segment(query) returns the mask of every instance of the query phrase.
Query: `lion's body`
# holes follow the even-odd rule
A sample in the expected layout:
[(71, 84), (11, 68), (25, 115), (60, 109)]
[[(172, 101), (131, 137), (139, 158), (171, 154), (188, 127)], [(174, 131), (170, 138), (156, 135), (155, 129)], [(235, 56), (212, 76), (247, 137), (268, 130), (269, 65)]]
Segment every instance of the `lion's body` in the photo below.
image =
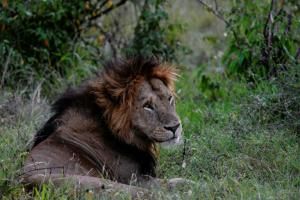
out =
[[(127, 184), (134, 179), (140, 180), (144, 175), (155, 176), (155, 164), (157, 156), (156, 144), (158, 141), (173, 144), (179, 140), (181, 129), (179, 119), (176, 115), (174, 104), (169, 96), (173, 94), (173, 82), (175, 74), (171, 67), (162, 66), (155, 61), (144, 61), (140, 59), (134, 59), (125, 62), (115, 63), (105, 69), (93, 79), (87, 81), (78, 88), (66, 91), (53, 105), (54, 116), (49, 119), (41, 130), (36, 134), (33, 146), (25, 163), (24, 169), (25, 175), (23, 176), (26, 183), (37, 183), (30, 178), (40, 174), (47, 176), (55, 175), (70, 176), (76, 175), (80, 176), (104, 178)], [(142, 101), (150, 95), (154, 106), (149, 108)], [(153, 112), (156, 108), (161, 110)]]
[[(53, 133), (46, 139), (35, 145), (30, 154), (25, 165), (27, 167), (26, 171), (32, 170), (32, 173), (37, 173), (35, 169), (44, 168), (42, 172), (49, 173), (58, 173), (67, 175), (74, 174), (90, 176), (103, 177), (118, 181), (124, 183), (129, 183), (132, 173), (139, 175), (144, 174), (154, 176), (155, 159), (153, 153), (140, 150), (134, 146), (124, 143), (114, 136), (101, 120), (101, 113), (87, 98), (84, 106), (81, 101), (85, 94), (82, 94), (82, 97), (77, 96), (73, 96), (72, 102), (67, 103), (72, 105), (63, 113), (47, 123), (43, 131), (47, 131), (54, 129)], [(31, 165), (34, 160), (35, 165)]]

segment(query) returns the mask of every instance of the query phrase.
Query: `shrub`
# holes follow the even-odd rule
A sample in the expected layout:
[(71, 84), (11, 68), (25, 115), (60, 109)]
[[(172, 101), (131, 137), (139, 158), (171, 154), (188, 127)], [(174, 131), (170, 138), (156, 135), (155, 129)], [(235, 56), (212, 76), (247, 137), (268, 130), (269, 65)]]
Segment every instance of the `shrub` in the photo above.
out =
[[(90, 67), (96, 59), (92, 59), (93, 53), (89, 47), (82, 41), (82, 33), (84, 29), (89, 29), (98, 18), (108, 13), (112, 10), (124, 4), (127, 0), (121, 0), (113, 5), (112, 1), (91, 1), (93, 0), (83, 1), (78, 0), (72, 1), (54, 0), (42, 1), (34, 0), (24, 1), (20, 0), (12, 1), (8, 1), (4, 0), (0, 6), (0, 62), (4, 65), (0, 69), (1, 81), (0, 86), (4, 85), (14, 88), (18, 85), (25, 86), (43, 82), (49, 85), (56, 83), (59, 78), (68, 76), (70, 71), (77, 72), (79, 77), (82, 77), (85, 72), (88, 71), (85, 67)], [(83, 65), (81, 61), (86, 61)]]
[[(3, 78), (3, 83), (11, 85), (21, 82), (22, 84), (30, 82), (30, 78), (37, 79), (31, 75), (43, 76), (48, 74), (55, 70), (61, 74), (65, 73), (63, 69), (69, 67), (58, 65), (61, 60), (71, 49), (71, 43), (76, 34), (76, 21), (84, 10), (84, 6), (82, 1), (73, 1), (73, 2), (57, 0), (45, 1), (8, 1), (8, 4), (2, 4), (2, 11), (0, 14), (0, 51), (1, 63), (6, 63), (6, 67), (1, 70)], [(4, 77), (4, 70), (10, 77)]]
[(188, 53), (188, 49), (181, 44), (179, 39), (179, 35), (184, 31), (184, 27), (179, 23), (172, 23), (168, 22), (168, 14), (165, 9), (166, 0), (145, 0), (134, 32), (134, 38), (125, 49), (125, 53), (129, 56), (137, 55), (150, 56), (154, 55), (161, 57), (165, 60), (174, 61), (178, 61), (177, 57), (179, 52)]
[(227, 23), (228, 39), (228, 46), (223, 57), (223, 61), (229, 74), (239, 75), (240, 74), (245, 75), (253, 81), (256, 77), (261, 77), (265, 78), (276, 77), (280, 71), (285, 71), (288, 65), (294, 64), (299, 56), (299, 46), (300, 38), (298, 34), (300, 30), (299, 21), (300, 5), (299, 1), (290, 0), (288, 1), (267, 1), (232, 1), (232, 7), (228, 15)]
[[(6, 86), (12, 88), (20, 86), (36, 87), (37, 84), (42, 84), (44, 89), (50, 91), (54, 84), (58, 84), (59, 80), (68, 79), (68, 81), (78, 81), (84, 77), (93, 69), (100, 66), (104, 59), (106, 49), (105, 44), (110, 43), (114, 39), (110, 37), (118, 37), (113, 34), (109, 34), (113, 29), (114, 23), (120, 19), (117, 19), (109, 25), (99, 19), (114, 9), (130, 1), (125, 0), (111, 1), (112, 0), (100, 1), (95, 1), (91, 0), (83, 1), (77, 0), (73, 1), (53, 0), (44, 1), (30, 0), (25, 2), (20, 0), (12, 1), (3, 0), (0, 6), (0, 63), (2, 63), (0, 70), (0, 87)], [(177, 56), (176, 52), (183, 49), (178, 39), (179, 35), (183, 30), (182, 24), (176, 23), (172, 24), (168, 22), (168, 15), (164, 8), (166, 0), (144, 0), (141, 12), (137, 11), (138, 16), (138, 21), (133, 35), (131, 40), (126, 41), (124, 45), (115, 45), (118, 46), (125, 46), (124, 52), (131, 56), (141, 54), (145, 56), (155, 55), (170, 60), (176, 60)], [(137, 6), (141, 5), (141, 2), (131, 1), (132, 5)], [(108, 30), (103, 30), (102, 23), (106, 25)], [(123, 12), (123, 14), (131, 15), (132, 13)], [(93, 35), (91, 39), (88, 34)]]

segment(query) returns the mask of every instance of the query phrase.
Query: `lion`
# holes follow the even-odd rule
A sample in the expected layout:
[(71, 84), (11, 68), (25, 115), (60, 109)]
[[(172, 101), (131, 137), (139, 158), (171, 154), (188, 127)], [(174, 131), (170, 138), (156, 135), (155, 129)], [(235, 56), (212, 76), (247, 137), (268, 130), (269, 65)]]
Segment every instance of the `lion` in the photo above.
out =
[[(79, 87), (67, 90), (52, 106), (53, 115), (37, 133), (34, 138), (34, 142), (23, 167), (23, 182), (30, 185), (39, 185), (46, 181), (51, 182), (58, 185), (67, 180), (85, 187), (105, 189), (109, 183), (113, 185), (112, 189), (125, 189), (134, 182), (139, 183), (144, 187), (150, 181), (160, 184), (155, 173), (156, 162), (159, 155), (158, 145), (169, 146), (180, 144), (182, 140), (182, 125), (175, 109), (175, 93), (174, 82), (177, 76), (176, 69), (168, 64), (164, 64), (154, 58), (147, 59), (139, 58), (122, 59), (109, 62), (95, 77), (82, 83)], [(138, 191), (140, 187), (130, 187), (133, 194)]]

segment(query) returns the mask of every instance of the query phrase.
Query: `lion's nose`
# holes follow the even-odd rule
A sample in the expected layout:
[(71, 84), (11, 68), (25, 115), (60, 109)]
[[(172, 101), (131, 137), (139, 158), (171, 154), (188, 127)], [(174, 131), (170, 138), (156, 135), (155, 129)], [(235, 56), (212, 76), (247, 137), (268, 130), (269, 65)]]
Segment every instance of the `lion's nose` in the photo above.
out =
[(181, 124), (178, 124), (174, 126), (166, 126), (164, 127), (165, 129), (171, 131), (175, 136), (176, 131), (180, 125)]

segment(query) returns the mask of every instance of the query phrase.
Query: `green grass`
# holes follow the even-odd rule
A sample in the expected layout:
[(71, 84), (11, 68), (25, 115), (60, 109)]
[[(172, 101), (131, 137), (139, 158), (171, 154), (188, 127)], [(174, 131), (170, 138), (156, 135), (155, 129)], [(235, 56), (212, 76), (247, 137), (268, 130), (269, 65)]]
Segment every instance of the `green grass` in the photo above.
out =
[[(300, 199), (300, 160), (299, 137), (295, 132), (287, 128), (278, 128), (269, 123), (262, 123), (258, 114), (253, 112), (251, 101), (261, 95), (270, 95), (277, 92), (276, 87), (267, 83), (262, 83), (252, 90), (244, 81), (233, 81), (220, 76), (213, 80), (221, 84), (216, 92), (219, 94), (217, 100), (212, 100), (210, 94), (202, 91), (198, 72), (194, 70), (183, 74), (177, 85), (178, 94), (177, 109), (183, 123), (185, 139), (185, 144), (175, 149), (162, 149), (158, 169), (158, 173), (161, 178), (168, 178), (181, 177), (194, 180), (197, 184), (191, 188), (173, 193), (160, 192), (161, 199), (296, 199)], [(11, 94), (1, 92), (0, 101), (0, 111), (8, 114), (0, 114), (0, 160), (0, 192), (4, 199), (77, 199), (92, 199), (86, 194), (75, 194), (72, 189), (67, 187), (55, 189), (50, 185), (43, 186), (34, 190), (32, 193), (24, 191), (23, 187), (18, 181), (19, 170), (26, 155), (26, 145), (41, 123), (48, 117), (43, 113), (48, 111), (47, 103), (34, 95), (28, 100), (19, 100)], [(13, 109), (4, 107), (10, 101), (16, 101), (18, 106), (13, 106)], [(129, 199), (125, 196), (121, 195), (118, 199)], [(18, 96), (19, 92), (14, 96)]]
[[(186, 177), (195, 181), (200, 185), (193, 190), (193, 198), (208, 199), (222, 198), (229, 199), (300, 199), (300, 160), (299, 135), (289, 129), (277, 129), (269, 124), (259, 122), (259, 116), (250, 109), (248, 102), (253, 101), (254, 97), (269, 95), (277, 92), (273, 85), (263, 82), (251, 91), (249, 86), (242, 81), (223, 80), (219, 91), (223, 96), (213, 103), (196, 88), (200, 80), (193, 72), (182, 77), (179, 83), (179, 100), (177, 104), (179, 114), (182, 118), (186, 140), (186, 145), (177, 150), (162, 151), (159, 170), (161, 176), (168, 177)], [(185, 168), (181, 167), (185, 161)]]

